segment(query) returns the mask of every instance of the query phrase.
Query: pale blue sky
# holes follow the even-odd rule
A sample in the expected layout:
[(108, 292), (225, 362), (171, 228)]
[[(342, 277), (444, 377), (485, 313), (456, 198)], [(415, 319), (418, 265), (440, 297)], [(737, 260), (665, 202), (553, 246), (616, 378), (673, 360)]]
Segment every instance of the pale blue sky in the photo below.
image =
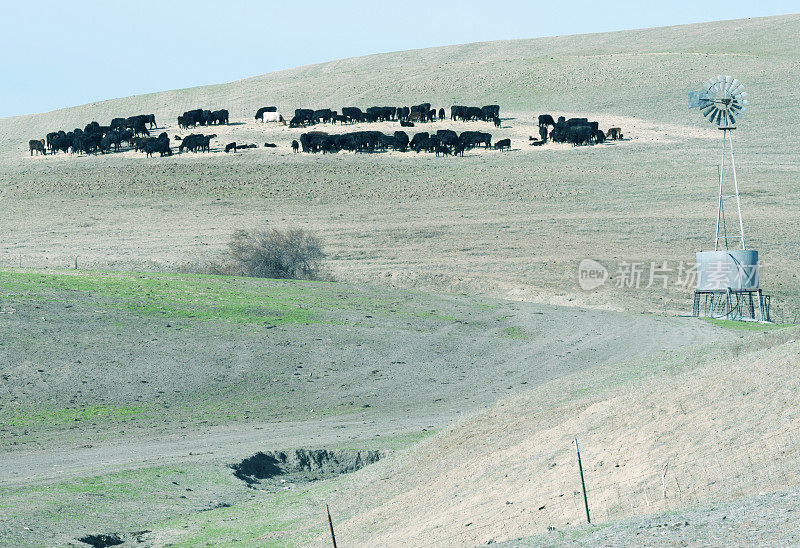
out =
[(0, 116), (39, 112), (116, 97), (223, 82), (305, 64), (375, 53), (479, 41), (588, 33), (800, 12), (799, 1), (685, 1), (577, 0), (420, 2), (414, 1), (352, 1), (254, 2), (234, 1), (152, 2), (148, 0), (59, 1), (39, 0), (33, 3), (16, 0), (0, 0), (2, 27), (0, 34)]

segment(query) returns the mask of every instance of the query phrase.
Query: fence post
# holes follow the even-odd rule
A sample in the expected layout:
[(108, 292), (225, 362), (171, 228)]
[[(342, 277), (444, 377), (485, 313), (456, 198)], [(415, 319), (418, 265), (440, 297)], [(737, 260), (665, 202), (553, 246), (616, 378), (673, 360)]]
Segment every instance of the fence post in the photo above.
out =
[(333, 547), (333, 548), (337, 548), (337, 547), (334, 530), (331, 516), (328, 504), (326, 504), (326, 509), (329, 526), (332, 539)]
[(591, 524), (588, 502), (583, 471), (581, 459), (577, 437), (574, 438), (575, 444), (577, 457), (584, 502), (585, 508), (586, 513), (587, 523)]

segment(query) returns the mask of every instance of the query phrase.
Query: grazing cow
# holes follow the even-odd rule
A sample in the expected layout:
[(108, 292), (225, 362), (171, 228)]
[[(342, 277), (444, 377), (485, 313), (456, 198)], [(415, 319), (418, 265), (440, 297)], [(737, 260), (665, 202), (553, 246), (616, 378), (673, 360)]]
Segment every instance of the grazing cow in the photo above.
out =
[(415, 105), (410, 107), (410, 120), (413, 121), (427, 122), (429, 118), (431, 107), (430, 103), (421, 103), (423, 104)]
[(119, 136), (120, 143), (125, 142), (130, 146), (131, 146), (133, 141), (134, 135), (133, 131), (129, 129), (126, 129), (120, 133), (120, 138)]
[(499, 112), (500, 108), (499, 105), (488, 105), (481, 107), (482, 119), (486, 121), (492, 120), (495, 118), (499, 118)]
[(226, 109), (220, 109), (212, 112), (209, 122), (211, 124), (219, 124), (217, 125), (226, 124), (226, 126), (229, 122), (229, 111)]
[(263, 117), (264, 113), (269, 112), (276, 112), (277, 108), (273, 106), (269, 106), (271, 107), (262, 107), (258, 109), (255, 115), (255, 120), (259, 120), (260, 118), (263, 122)]
[(30, 155), (32, 156), (35, 151), (42, 154), (42, 155), (46, 155), (45, 140), (41, 138), (41, 140), (29, 140)]
[(464, 121), (470, 121), (485, 120), (483, 110), (477, 107), (466, 107), (464, 114)]
[(114, 147), (114, 151), (118, 153), (122, 139), (122, 133), (116, 131), (112, 131), (105, 134), (102, 138), (100, 145), (101, 152), (109, 151), (112, 146)]
[(613, 127), (608, 130), (606, 134), (606, 137), (610, 139), (617, 140), (624, 138), (622, 132), (621, 128), (617, 127)]
[(414, 135), (409, 144), (410, 148), (415, 149), (422, 143), (426, 142), (429, 138), (429, 132), (419, 132)]
[(184, 148), (192, 152), (197, 152), (199, 148), (201, 152), (209, 150), (209, 142), (211, 138), (216, 137), (216, 135), (206, 136), (202, 134), (191, 134), (183, 139), (179, 147), (179, 152), (183, 152)]
[(281, 114), (277, 112), (266, 112), (262, 114), (262, 121), (266, 123), (269, 122), (274, 122), (282, 124), (286, 124), (285, 120)]
[(593, 132), (593, 136), (592, 137), (594, 141), (598, 144), (602, 144), (605, 140), (605, 133), (601, 130), (598, 129)]
[(342, 107), (342, 115), (346, 117), (351, 123), (360, 122), (364, 122), (364, 114), (359, 108), (355, 107)]
[(491, 134), (482, 132), (472, 131), (465, 131), (460, 134), (459, 139), (466, 149), (469, 149), (482, 144), (487, 148), (491, 148)]
[(291, 144), (292, 149), (294, 153), (297, 153), (299, 148), (299, 144), (297, 140), (293, 140)]
[(225, 153), (229, 153), (232, 150), (235, 154), (237, 150), (237, 146), (236, 142), (231, 142), (225, 146)]
[(314, 109), (306, 109), (300, 108), (295, 110), (295, 117), (303, 121), (307, 124), (312, 124), (314, 119)]
[(333, 116), (333, 112), (328, 108), (322, 109), (314, 110), (312, 114), (312, 119), (314, 123), (329, 123)]
[(148, 138), (144, 140), (143, 149), (147, 157), (151, 157), (154, 153), (158, 152), (161, 157), (165, 156), (171, 156), (172, 152), (170, 146), (169, 139), (166, 132), (162, 132), (157, 138)]
[(503, 139), (496, 142), (495, 147), (497, 149), (502, 150), (509, 150), (511, 146), (511, 141), (508, 137), (507, 139)]
[(538, 115), (538, 121), (539, 127), (554, 126), (556, 125), (556, 123), (552, 116), (548, 114)]
[(436, 134), (440, 142), (444, 145), (450, 147), (454, 147), (459, 143), (459, 139), (458, 135), (455, 131), (451, 130), (438, 130)]
[(273, 143), (265, 142), (264, 145), (265, 148), (276, 148), (277, 146), (277, 144)]
[(110, 124), (110, 128), (113, 130), (121, 129), (125, 129), (128, 127), (127, 124), (127, 120), (124, 118), (113, 118)]
[(589, 145), (592, 137), (592, 130), (590, 126), (586, 125), (574, 125), (567, 128), (567, 140), (574, 146)]

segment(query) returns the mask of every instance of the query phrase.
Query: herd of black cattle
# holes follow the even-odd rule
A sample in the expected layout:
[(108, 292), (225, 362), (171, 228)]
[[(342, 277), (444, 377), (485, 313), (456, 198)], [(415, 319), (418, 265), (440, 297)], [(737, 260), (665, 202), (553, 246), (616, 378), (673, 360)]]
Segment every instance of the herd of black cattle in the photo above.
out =
[[(294, 115), (289, 122), (290, 127), (305, 127), (321, 123), (337, 123), (344, 124), (395, 121), (399, 121), (403, 127), (413, 127), (415, 123), (423, 123), (446, 119), (445, 108), (436, 109), (431, 107), (431, 103), (423, 103), (418, 105), (397, 107), (370, 107), (363, 111), (357, 107), (343, 107), (341, 114), (337, 111), (328, 108), (322, 109), (296, 109)], [(481, 107), (451, 106), (450, 120), (493, 122), (496, 127), (500, 127), (499, 105), (489, 105)], [(263, 119), (264, 112), (275, 112), (275, 107), (264, 107), (256, 112), (255, 119)]]
[[(398, 151), (432, 152), (438, 155), (463, 155), (464, 151), (479, 146), (492, 147), (492, 134), (476, 131), (465, 131), (460, 134), (448, 129), (434, 133), (420, 132), (410, 138), (405, 131), (395, 131), (391, 136), (378, 131), (360, 131), (337, 134), (329, 134), (319, 131), (311, 131), (300, 135), (300, 142), (292, 141), (293, 151), (333, 153), (338, 151), (373, 152), (391, 149)], [(107, 127), (95, 122), (69, 132), (59, 131), (48, 133), (45, 139), (29, 141), (30, 154), (82, 153), (86, 154), (118, 152), (124, 142), (129, 148), (150, 156), (157, 153), (161, 156), (169, 156), (173, 153), (167, 133), (163, 132), (157, 137), (150, 137), (150, 130), (157, 128), (154, 114), (113, 119)], [(446, 119), (445, 110), (432, 108), (430, 102), (408, 107), (371, 107), (363, 111), (356, 107), (343, 107), (340, 114), (332, 109), (296, 109), (289, 123), (289, 127), (306, 127), (318, 124), (331, 123), (399, 122), (402, 127), (414, 127), (415, 123), (424, 123)], [(549, 140), (561, 143), (570, 143), (575, 146), (601, 143), (607, 138), (622, 138), (621, 129), (613, 128), (605, 133), (599, 129), (598, 123), (579, 118), (553, 120), (551, 115), (540, 115), (539, 120), (540, 139), (530, 138), (532, 145), (540, 145)], [(181, 129), (224, 124), (229, 124), (229, 113), (226, 109), (215, 110), (195, 109), (178, 116), (178, 124)], [(500, 107), (496, 105), (473, 107), (453, 105), (450, 110), (450, 119), (454, 121), (486, 121), (500, 127)], [(210, 142), (216, 135), (191, 134), (183, 138), (174, 135), (175, 141), (181, 141), (178, 151), (206, 152), (211, 150)], [(261, 107), (256, 113), (255, 120), (285, 122), (275, 107)], [(502, 150), (511, 148), (510, 138), (495, 142), (494, 148)], [(256, 146), (230, 143), (225, 148), (226, 152)], [(266, 142), (265, 147), (277, 146)]]

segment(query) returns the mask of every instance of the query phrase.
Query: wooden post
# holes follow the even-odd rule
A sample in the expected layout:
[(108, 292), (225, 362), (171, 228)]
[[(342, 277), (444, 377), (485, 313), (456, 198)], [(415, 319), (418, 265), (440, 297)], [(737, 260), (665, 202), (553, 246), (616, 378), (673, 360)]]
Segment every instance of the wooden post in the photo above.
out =
[(332, 539), (333, 547), (333, 548), (337, 548), (337, 547), (334, 530), (331, 516), (328, 504), (326, 504), (326, 509), (329, 526)]
[(586, 514), (587, 519), (587, 523), (591, 524), (588, 502), (583, 471), (578, 442), (577, 437), (575, 437), (575, 444), (581, 482)]

